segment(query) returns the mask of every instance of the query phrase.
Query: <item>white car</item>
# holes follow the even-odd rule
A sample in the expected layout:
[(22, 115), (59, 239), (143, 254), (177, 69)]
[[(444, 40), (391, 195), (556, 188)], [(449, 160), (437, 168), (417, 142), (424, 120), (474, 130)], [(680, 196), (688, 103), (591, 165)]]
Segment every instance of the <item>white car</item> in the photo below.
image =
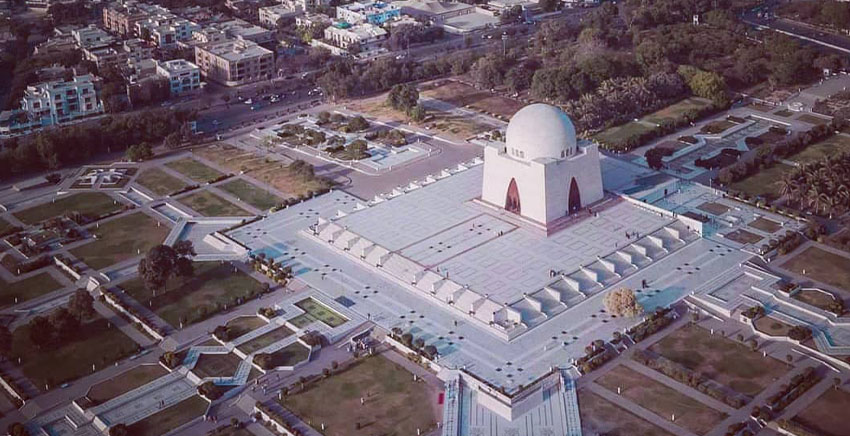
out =
[(251, 105), (253, 103), (252, 100), (253, 99), (246, 99), (248, 100), (244, 100), (243, 103), (247, 105)]

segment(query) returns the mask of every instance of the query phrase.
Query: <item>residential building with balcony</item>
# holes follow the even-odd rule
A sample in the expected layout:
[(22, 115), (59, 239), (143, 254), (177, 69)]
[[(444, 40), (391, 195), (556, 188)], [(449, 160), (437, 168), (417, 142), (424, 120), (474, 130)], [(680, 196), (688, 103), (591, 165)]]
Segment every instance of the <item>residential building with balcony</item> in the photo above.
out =
[(353, 25), (343, 22), (327, 27), (324, 31), (324, 42), (333, 46), (352, 53), (370, 50), (374, 48), (382, 41), (388, 37), (388, 33), (382, 28), (376, 25), (368, 23), (364, 23)]
[(400, 17), (401, 13), (401, 9), (393, 4), (377, 1), (369, 3), (359, 2), (355, 2), (336, 7), (337, 17), (338, 20), (347, 22), (352, 24), (367, 23), (381, 25), (386, 22)]
[(96, 84), (99, 79), (92, 75), (75, 76), (71, 81), (56, 80), (27, 87), (21, 102), (21, 111), (27, 114), (27, 119), (32, 128), (61, 124), (85, 117), (99, 114), (103, 112), (103, 106), (96, 93)]
[(237, 86), (271, 78), (274, 70), (274, 53), (249, 40), (234, 39), (199, 45), (195, 47), (195, 56), (196, 62), (202, 74), (207, 79), (228, 86)]
[(278, 22), (282, 19), (293, 18), (304, 12), (300, 5), (277, 4), (279, 5), (264, 7), (259, 9), (259, 18), (260, 24), (268, 29), (276, 29)]
[(199, 90), (202, 85), (200, 77), (200, 70), (198, 66), (188, 61), (181, 59), (169, 60), (171, 61), (157, 62), (157, 75), (158, 75), (168, 80), (170, 92), (172, 96), (177, 96), (184, 95)]

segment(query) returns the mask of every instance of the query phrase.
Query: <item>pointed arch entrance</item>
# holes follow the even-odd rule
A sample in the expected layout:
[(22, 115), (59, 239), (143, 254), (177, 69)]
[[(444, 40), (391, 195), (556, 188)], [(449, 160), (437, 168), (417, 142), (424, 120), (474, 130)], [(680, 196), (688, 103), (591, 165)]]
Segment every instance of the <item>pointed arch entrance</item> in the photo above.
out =
[(516, 181), (513, 177), (509, 184), (506, 196), (505, 205), (505, 209), (512, 213), (521, 214), (521, 207), (520, 198)]
[(581, 209), (582, 205), (581, 204), (580, 192), (575, 178), (571, 178), (568, 201), (568, 213), (572, 214), (576, 212)]

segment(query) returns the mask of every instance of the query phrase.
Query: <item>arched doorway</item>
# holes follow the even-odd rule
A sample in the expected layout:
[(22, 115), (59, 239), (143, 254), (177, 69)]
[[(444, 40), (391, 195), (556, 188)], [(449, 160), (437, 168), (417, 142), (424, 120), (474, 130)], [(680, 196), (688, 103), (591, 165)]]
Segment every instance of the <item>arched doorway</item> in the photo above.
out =
[(575, 178), (572, 178), (570, 185), (568, 201), (569, 208), (568, 211), (571, 215), (582, 208), (581, 201), (579, 189)]
[(521, 214), (521, 207), (520, 198), (517, 185), (515, 179), (511, 179), (507, 192), (505, 204), (505, 209), (512, 213)]

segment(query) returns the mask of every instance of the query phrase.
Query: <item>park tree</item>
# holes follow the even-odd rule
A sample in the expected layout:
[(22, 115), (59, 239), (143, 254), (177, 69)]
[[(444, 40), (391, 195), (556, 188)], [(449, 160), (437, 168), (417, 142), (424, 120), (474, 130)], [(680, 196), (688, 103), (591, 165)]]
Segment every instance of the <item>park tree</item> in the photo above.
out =
[(72, 315), (73, 315), (79, 320), (87, 319), (94, 315), (94, 306), (93, 308), (94, 299), (89, 292), (84, 289), (77, 289), (71, 296), (68, 303), (68, 309)]
[(419, 101), (419, 92), (414, 84), (408, 83), (403, 84), (399, 84), (392, 87), (387, 98), (387, 102), (392, 108), (403, 112), (409, 114), (418, 103)]
[(72, 337), (78, 332), (80, 325), (79, 319), (72, 315), (70, 311), (64, 307), (60, 307), (49, 314), (49, 321), (52, 327), (56, 340), (61, 341), (65, 341)]
[(31, 319), (28, 324), (30, 340), (37, 347), (41, 349), (50, 345), (53, 343), (54, 335), (53, 327), (47, 317), (41, 316), (40, 315)]
[(639, 315), (643, 312), (643, 307), (637, 301), (633, 290), (626, 288), (621, 288), (610, 292), (603, 297), (603, 302), (608, 312), (613, 315), (618, 316), (632, 317)]
[(129, 436), (130, 434), (129, 428), (124, 424), (117, 424), (109, 428), (108, 436)]
[(126, 159), (131, 162), (139, 162), (147, 160), (153, 157), (153, 153), (152, 149), (150, 145), (146, 143), (141, 143), (139, 144), (134, 144), (127, 148), (125, 155)]
[(541, 0), (538, 4), (539, 7), (545, 12), (552, 12), (556, 10), (559, 6), (560, 2), (559, 0)]
[(7, 427), (7, 431), (10, 436), (30, 436), (30, 432), (27, 429), (22, 423), (18, 422), (14, 422)]
[(194, 249), (190, 241), (180, 241), (173, 247), (166, 245), (159, 245), (154, 247), (149, 250), (144, 259), (141, 260), (138, 267), (138, 271), (148, 289), (153, 290), (165, 288), (169, 279), (175, 277), (188, 277), (194, 274), (191, 258), (194, 254)]

